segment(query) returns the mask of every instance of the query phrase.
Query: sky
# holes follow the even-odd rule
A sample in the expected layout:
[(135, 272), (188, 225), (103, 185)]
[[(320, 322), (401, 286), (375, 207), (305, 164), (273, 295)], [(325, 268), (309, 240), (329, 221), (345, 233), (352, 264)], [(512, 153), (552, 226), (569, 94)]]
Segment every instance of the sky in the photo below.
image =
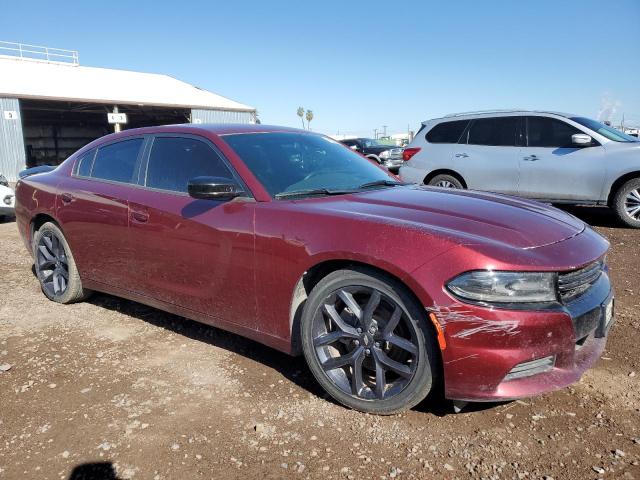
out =
[(388, 134), (417, 129), (421, 121), (455, 112), (501, 108), (521, 108), (569, 112), (619, 123), (624, 113), (626, 124), (640, 126), (640, 0), (554, 0), (516, 1), (482, 0), (377, 2), (361, 1), (171, 1), (28, 1), (0, 0), (0, 40), (78, 50), (82, 65), (167, 74), (256, 108), (263, 124), (301, 126), (296, 110), (301, 106), (314, 112), (311, 128), (322, 133), (372, 136), (386, 125)]

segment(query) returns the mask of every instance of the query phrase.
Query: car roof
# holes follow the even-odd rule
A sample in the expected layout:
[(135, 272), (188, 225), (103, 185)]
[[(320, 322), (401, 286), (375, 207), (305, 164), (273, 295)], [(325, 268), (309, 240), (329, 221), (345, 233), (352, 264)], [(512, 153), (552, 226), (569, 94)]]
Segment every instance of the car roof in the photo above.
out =
[(468, 119), (488, 117), (499, 116), (504, 116), (523, 115), (534, 114), (553, 115), (568, 118), (576, 117), (577, 115), (561, 112), (541, 110), (504, 109), (500, 110), (488, 110), (464, 112), (448, 114), (442, 117), (439, 117), (427, 120), (421, 123), (425, 124), (437, 121), (457, 119)]
[(247, 133), (293, 132), (312, 134), (317, 134), (317, 133), (295, 128), (280, 126), (256, 124), (189, 124), (180, 124), (157, 126), (128, 129), (118, 133), (107, 135), (112, 138), (140, 134), (149, 134), (167, 132), (202, 133), (212, 133), (216, 135), (225, 135)]

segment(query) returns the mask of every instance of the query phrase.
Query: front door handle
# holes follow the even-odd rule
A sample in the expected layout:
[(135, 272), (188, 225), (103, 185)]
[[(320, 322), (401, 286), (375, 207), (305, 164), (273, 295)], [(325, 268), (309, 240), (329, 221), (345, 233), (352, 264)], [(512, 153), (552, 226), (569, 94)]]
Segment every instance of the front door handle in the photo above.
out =
[(523, 160), (526, 161), (536, 161), (540, 159), (534, 154), (531, 154), (533, 155), (523, 157)]
[(62, 193), (60, 197), (63, 203), (65, 204), (69, 204), (74, 201), (74, 197), (72, 194), (68, 193), (64, 192), (66, 193)]
[(141, 223), (146, 223), (149, 219), (149, 215), (147, 212), (138, 210), (132, 210), (131, 214), (131, 218), (135, 221)]
[(454, 156), (457, 158), (467, 158), (469, 155), (465, 153), (459, 153)]

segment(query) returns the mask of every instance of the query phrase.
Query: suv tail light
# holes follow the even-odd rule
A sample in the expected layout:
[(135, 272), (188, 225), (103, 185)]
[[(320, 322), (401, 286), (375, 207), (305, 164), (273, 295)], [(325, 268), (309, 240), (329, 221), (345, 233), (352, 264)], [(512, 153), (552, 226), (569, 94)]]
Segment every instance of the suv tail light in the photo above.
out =
[(420, 148), (405, 148), (402, 155), (403, 161), (407, 161), (409, 160), (417, 153), (422, 149)]

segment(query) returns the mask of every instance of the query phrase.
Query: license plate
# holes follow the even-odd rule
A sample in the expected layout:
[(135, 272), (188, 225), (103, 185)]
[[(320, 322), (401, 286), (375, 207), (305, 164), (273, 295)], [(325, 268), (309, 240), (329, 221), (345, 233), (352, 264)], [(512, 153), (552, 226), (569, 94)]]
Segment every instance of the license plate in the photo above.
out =
[(605, 326), (609, 324), (613, 317), (613, 299), (611, 299), (607, 305), (605, 309)]

